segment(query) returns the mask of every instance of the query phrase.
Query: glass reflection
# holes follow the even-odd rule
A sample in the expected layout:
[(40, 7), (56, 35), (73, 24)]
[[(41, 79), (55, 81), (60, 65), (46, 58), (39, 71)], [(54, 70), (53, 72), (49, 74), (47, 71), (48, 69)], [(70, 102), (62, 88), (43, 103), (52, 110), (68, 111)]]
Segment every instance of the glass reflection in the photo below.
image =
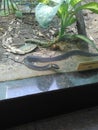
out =
[(98, 82), (98, 71), (88, 71), (84, 73), (83, 71), (82, 73), (76, 72), (72, 73), (58, 74), (43, 76), (31, 78), (21, 80), (11, 81), (4, 82), (0, 82), (0, 100), (5, 99), (17, 97), (27, 95), (39, 93), (50, 91), (57, 90), (57, 89), (66, 88), (82, 85), (87, 84), (94, 83)]

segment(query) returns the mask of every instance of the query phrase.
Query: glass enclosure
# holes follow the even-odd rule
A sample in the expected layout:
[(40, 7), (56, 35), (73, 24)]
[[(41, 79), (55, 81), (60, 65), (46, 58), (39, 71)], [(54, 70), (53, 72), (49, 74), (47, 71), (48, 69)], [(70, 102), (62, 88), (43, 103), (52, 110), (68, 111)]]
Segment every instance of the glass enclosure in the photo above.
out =
[(37, 1), (31, 0), (0, 0), (0, 100), (15, 97), (39, 93), (61, 89), (66, 88), (87, 84), (96, 83), (98, 78), (98, 7), (98, 0), (86, 1), (82, 1), (68, 0), (70, 1), (62, 0), (35, 0)]

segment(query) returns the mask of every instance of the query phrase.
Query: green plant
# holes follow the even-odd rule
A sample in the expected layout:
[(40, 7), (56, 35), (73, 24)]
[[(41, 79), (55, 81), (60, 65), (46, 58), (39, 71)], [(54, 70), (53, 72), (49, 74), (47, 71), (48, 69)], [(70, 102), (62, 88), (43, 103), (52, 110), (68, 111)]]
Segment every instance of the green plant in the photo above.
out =
[(17, 0), (13, 1), (15, 0), (1, 0), (0, 7), (0, 16), (7, 16), (11, 14), (15, 14), (16, 17), (21, 18), (22, 18), (23, 14), (22, 16), (22, 12), (18, 7), (18, 5), (24, 5), (29, 7), (30, 9), (31, 12), (32, 10), (33, 9), (36, 4), (37, 6), (38, 1), (37, 3), (37, 0), (36, 1), (32, 0), (26, 0), (28, 1), (24, 0), (19, 0), (21, 1)]
[(15, 12), (18, 11), (18, 7), (17, 6), (13, 0), (2, 0), (1, 5), (1, 10), (0, 8), (1, 12), (0, 10), (0, 16), (6, 16), (13, 13), (17, 13)]
[[(96, 2), (91, 2), (81, 5), (78, 3), (83, 2), (83, 0), (39, 0), (43, 2), (41, 3), (40, 3), (36, 6), (35, 13), (36, 18), (40, 26), (45, 28), (48, 27), (55, 15), (57, 15), (60, 20), (60, 28), (58, 36), (56, 40), (58, 40), (58, 41), (63, 38), (65, 37), (72, 38), (78, 38), (84, 40), (86, 42), (91, 44), (95, 48), (96, 48), (95, 44), (88, 38), (85, 36), (77, 34), (69, 34), (66, 32), (66, 28), (67, 28), (77, 21), (76, 16), (76, 15), (78, 12), (78, 11), (86, 9), (90, 10), (95, 13), (98, 13), (98, 3)], [(53, 4), (50, 3), (52, 2)]]

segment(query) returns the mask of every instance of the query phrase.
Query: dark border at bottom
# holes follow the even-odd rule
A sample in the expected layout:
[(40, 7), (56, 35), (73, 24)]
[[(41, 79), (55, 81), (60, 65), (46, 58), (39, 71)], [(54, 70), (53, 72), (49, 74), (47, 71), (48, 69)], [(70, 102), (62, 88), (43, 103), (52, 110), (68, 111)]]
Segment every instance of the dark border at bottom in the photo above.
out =
[(83, 85), (79, 86), (70, 88), (57, 90), (53, 91), (46, 92), (37, 94), (29, 95), (21, 97), (10, 99), (0, 101), (0, 129), (3, 129), (26, 123), (33, 121), (39, 120), (45, 118), (58, 115), (61, 114), (67, 113), (81, 109), (90, 107), (98, 105), (98, 83), (93, 83), (95, 84), (91, 84)]

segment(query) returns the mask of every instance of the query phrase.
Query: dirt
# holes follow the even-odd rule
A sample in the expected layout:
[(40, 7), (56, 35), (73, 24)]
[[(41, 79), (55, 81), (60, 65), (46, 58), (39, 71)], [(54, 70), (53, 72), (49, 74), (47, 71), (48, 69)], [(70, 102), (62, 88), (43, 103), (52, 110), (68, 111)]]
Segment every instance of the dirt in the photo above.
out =
[[(9, 56), (7, 55), (13, 56), (13, 53), (10, 53), (11, 50), (8, 50), (8, 48), (4, 49), (2, 46), (3, 42), (2, 44), (3, 35), (7, 32), (6, 36), (4, 36), (6, 41), (8, 37), (9, 38), (11, 37), (13, 41), (12, 43), (3, 43), (8, 46), (7, 44), (11, 45), (12, 46), (20, 46), (24, 44), (26, 39), (33, 39), (31, 38), (47, 41), (49, 41), (53, 39), (56, 32), (58, 31), (59, 27), (59, 20), (56, 18), (54, 19), (52, 23), (49, 27), (50, 28), (44, 29), (40, 27), (39, 26), (34, 17), (35, 17), (34, 14), (32, 15), (26, 15), (23, 20), (19, 19), (15, 19), (15, 17), (11, 15), (7, 17), (0, 17), (0, 50), (0, 62), (4, 60), (5, 55)], [(87, 34), (89, 38), (95, 42), (96, 46), (98, 46), (97, 43), (98, 43), (98, 39), (97, 35), (98, 31), (98, 15), (93, 13), (89, 11), (85, 11), (84, 13), (84, 17), (85, 21)], [(72, 46), (71, 48), (73, 47), (72, 45), (68, 45), (70, 43), (65, 43), (66, 45), (64, 45), (61, 43), (60, 49), (65, 51), (69, 48), (68, 47)], [(71, 27), (70, 32), (76, 32), (76, 25), (75, 25)], [(12, 30), (10, 31), (8, 31), (8, 28), (12, 28)], [(67, 46), (67, 48), (63, 48), (66, 47)], [(16, 35), (17, 33), (17, 37)], [(15, 54), (14, 56), (16, 56)], [(20, 56), (19, 54), (18, 56)], [(23, 56), (22, 54), (21, 56)], [(35, 53), (35, 50), (34, 51)], [(17, 55), (17, 52), (16, 53)]]
[[(0, 64), (3, 64), (8, 66), (11, 65), (12, 67), (21, 65), (18, 63), (14, 61), (15, 60), (20, 62), (22, 62), (24, 58), (28, 55), (39, 55), (47, 57), (51, 57), (59, 54), (60, 53), (65, 52), (71, 49), (76, 48), (76, 45), (67, 43), (60, 43), (59, 47), (60, 51), (55, 51), (53, 50), (54, 45), (52, 48), (43, 48), (40, 46), (35, 47), (34, 50), (31, 50), (27, 52), (24, 54), (20, 54), (17, 50), (17, 49), (19, 50), (21, 46), (24, 46), (26, 42), (24, 42), (28, 39), (32, 39), (32, 38), (40, 40), (48, 41), (52, 40), (55, 36), (55, 35), (59, 28), (59, 20), (56, 18), (54, 19), (49, 27), (50, 28), (45, 29), (41, 28), (36, 21), (35, 18), (34, 14), (29, 14), (31, 15), (24, 15), (24, 17), (23, 19), (19, 19), (12, 15), (10, 15), (7, 17), (0, 17)], [(87, 34), (90, 39), (93, 40), (97, 48), (98, 48), (98, 14), (95, 14), (89, 11), (85, 11), (83, 12), (86, 28)], [(76, 32), (76, 25), (71, 26), (68, 31), (77, 33)], [(89, 46), (90, 51), (96, 52), (94, 50)], [(13, 60), (12, 60), (10, 58), (15, 59)], [(8, 40), (11, 39), (12, 41)], [(61, 50), (62, 52), (60, 52)], [(74, 62), (73, 63), (74, 65)]]

